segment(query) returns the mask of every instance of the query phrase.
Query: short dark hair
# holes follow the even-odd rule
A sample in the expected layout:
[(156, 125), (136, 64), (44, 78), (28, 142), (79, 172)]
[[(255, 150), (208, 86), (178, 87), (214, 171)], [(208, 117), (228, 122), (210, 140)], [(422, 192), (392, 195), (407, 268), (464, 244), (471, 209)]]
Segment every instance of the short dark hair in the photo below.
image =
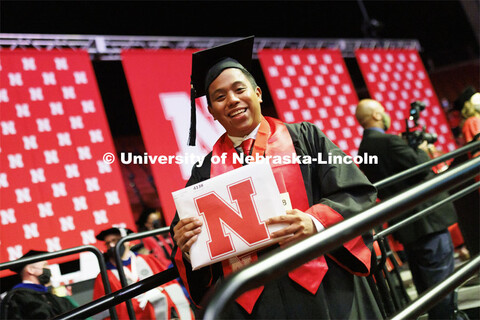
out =
[(145, 230), (145, 223), (147, 222), (149, 215), (158, 211), (160, 210), (148, 206), (143, 208), (136, 223), (140, 231), (141, 230)]
[[(239, 70), (245, 75), (247, 79), (250, 83), (253, 89), (256, 89), (258, 86), (255, 79), (252, 74), (248, 71), (244, 69), (237, 69)], [(211, 104), (211, 102), (209, 94), (209, 88), (207, 88), (206, 96), (208, 105), (210, 106)]]

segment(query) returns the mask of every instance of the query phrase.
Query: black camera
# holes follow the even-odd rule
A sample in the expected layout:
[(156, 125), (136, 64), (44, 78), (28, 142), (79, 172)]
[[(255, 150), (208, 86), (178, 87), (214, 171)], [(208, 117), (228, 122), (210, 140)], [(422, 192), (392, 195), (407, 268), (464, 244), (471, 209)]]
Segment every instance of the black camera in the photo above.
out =
[(418, 121), (420, 117), (420, 113), (426, 108), (426, 104), (420, 101), (415, 101), (411, 103), (410, 115), (408, 119), (405, 119), (406, 127), (406, 131), (401, 134), (407, 141), (410, 147), (416, 149), (423, 141), (427, 141), (428, 144), (434, 144), (437, 140), (437, 135), (433, 133), (427, 133), (424, 125), (422, 130), (410, 131), (409, 120), (413, 121), (416, 128), (418, 125)]

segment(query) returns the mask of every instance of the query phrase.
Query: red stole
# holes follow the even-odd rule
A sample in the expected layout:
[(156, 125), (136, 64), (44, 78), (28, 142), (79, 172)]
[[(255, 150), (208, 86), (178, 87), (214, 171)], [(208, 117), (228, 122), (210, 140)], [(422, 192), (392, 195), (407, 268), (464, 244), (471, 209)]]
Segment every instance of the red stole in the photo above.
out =
[[(296, 154), (291, 137), (286, 126), (278, 120), (267, 117), (262, 119), (257, 135), (251, 156), (280, 156), (295, 157)], [(300, 167), (297, 163), (293, 164), (275, 164), (271, 163), (272, 169), (276, 178), (282, 175), (286, 189), (289, 193), (291, 199), (292, 207), (305, 212), (309, 209), (308, 200)], [(321, 282), (328, 269), (325, 259), (321, 256), (303, 265), (289, 273), (289, 277), (294, 281), (313, 294), (317, 292)], [(225, 153), (227, 156), (224, 163), (216, 164), (212, 164), (210, 173), (212, 177), (216, 176), (234, 169), (241, 167), (241, 164), (233, 161), (233, 155), (237, 153), (232, 142), (225, 133), (216, 143), (213, 148), (212, 156), (220, 156)], [(246, 292), (235, 300), (248, 312), (251, 313), (258, 298), (263, 290), (263, 286)], [(232, 267), (228, 259), (222, 263), (225, 275), (232, 271)], [(248, 257), (253, 260), (256, 260), (256, 253)]]

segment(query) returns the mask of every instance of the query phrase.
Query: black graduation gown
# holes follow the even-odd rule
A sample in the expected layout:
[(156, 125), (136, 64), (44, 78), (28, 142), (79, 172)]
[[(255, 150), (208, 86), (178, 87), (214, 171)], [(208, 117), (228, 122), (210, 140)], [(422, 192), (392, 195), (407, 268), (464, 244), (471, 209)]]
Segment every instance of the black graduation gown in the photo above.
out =
[(50, 319), (75, 308), (75, 306), (66, 298), (57, 296), (50, 292), (43, 292), (27, 288), (14, 288), (6, 295), (1, 304), (1, 319)]
[[(286, 275), (275, 281), (266, 284), (250, 315), (235, 302), (231, 303), (222, 314), (222, 318), (237, 319), (306, 319), (310, 318), (321, 319), (380, 318), (379, 313), (364, 280), (354, 279), (354, 275), (341, 267), (327, 256), (325, 256), (329, 268), (316, 295), (313, 295), (292, 280)], [(300, 164), (304, 183), (310, 206), (320, 203), (328, 206), (347, 218), (366, 209), (376, 202), (376, 190), (355, 164)], [(342, 151), (335, 145), (314, 125), (306, 122), (297, 124), (286, 124), (298, 156), (309, 155), (316, 158), (320, 154), (325, 162), (329, 154), (344, 155)], [(223, 279), (221, 262), (192, 272), (188, 260), (184, 260), (191, 297), (197, 305), (201, 302), (211, 285)], [(356, 272), (365, 272), (365, 266), (351, 256), (345, 248), (341, 247), (331, 254), (340, 262)], [(210, 178), (211, 152), (205, 159), (202, 167), (193, 166), (192, 175), (186, 186), (197, 183)], [(365, 295), (359, 294), (354, 300), (354, 292), (358, 285)], [(176, 214), (171, 226), (172, 238), (173, 228), (180, 220)], [(260, 260), (263, 252), (271, 250), (272, 246), (257, 254)], [(173, 257), (178, 249), (175, 244)]]

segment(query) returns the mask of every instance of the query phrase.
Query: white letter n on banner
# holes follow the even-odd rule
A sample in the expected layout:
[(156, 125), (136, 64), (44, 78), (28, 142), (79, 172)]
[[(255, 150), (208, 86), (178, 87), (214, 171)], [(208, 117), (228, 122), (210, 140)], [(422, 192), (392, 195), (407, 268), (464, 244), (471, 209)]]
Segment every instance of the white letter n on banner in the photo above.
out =
[[(171, 121), (179, 150), (177, 155), (185, 155), (189, 153), (200, 157), (204, 156), (213, 147), (213, 143), (217, 140), (224, 131), (222, 127), (212, 119), (210, 115), (204, 113), (201, 109), (197, 107), (197, 142), (195, 147), (187, 146), (190, 122), (185, 120), (186, 115), (190, 115), (190, 97), (184, 92), (174, 92), (170, 93), (159, 93), (160, 102), (167, 120)], [(186, 181), (190, 177), (192, 164), (185, 160), (180, 166), (182, 176)], [(205, 145), (209, 150), (205, 150), (200, 147), (201, 144)]]

